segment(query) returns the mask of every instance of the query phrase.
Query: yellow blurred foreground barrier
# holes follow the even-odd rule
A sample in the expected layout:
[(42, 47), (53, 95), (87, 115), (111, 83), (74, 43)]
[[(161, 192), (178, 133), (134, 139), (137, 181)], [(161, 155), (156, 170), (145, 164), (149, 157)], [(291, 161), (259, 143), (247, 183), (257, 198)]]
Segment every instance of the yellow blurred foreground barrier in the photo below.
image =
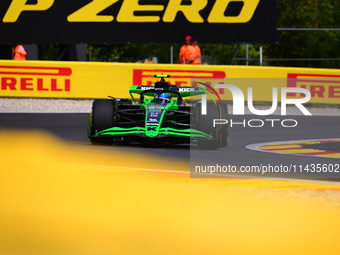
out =
[(340, 254), (338, 242), (340, 230), (340, 185), (304, 182), (252, 179), (190, 179), (188, 162), (175, 162), (163, 159), (148, 160), (148, 155), (128, 155), (123, 148), (115, 150), (83, 145), (65, 144), (46, 134), (37, 132), (17, 132), (2, 130), (0, 136), (0, 254), (68, 255), (105, 254), (263, 254)]

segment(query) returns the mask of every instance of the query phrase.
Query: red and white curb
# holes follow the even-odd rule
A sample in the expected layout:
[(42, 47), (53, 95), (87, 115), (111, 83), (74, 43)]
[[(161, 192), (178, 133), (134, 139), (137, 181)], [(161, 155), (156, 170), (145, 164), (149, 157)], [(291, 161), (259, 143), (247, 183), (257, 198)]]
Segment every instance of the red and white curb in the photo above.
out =
[(325, 143), (340, 142), (340, 138), (328, 138), (326, 139), (322, 139), (302, 140), (280, 141), (269, 142), (252, 144), (246, 146), (247, 149), (257, 151), (270, 153), (281, 154), (286, 154), (304, 156), (323, 157), (325, 158), (340, 159), (340, 151), (322, 150), (318, 150), (310, 148), (304, 148), (303, 145), (308, 144), (316, 144)]

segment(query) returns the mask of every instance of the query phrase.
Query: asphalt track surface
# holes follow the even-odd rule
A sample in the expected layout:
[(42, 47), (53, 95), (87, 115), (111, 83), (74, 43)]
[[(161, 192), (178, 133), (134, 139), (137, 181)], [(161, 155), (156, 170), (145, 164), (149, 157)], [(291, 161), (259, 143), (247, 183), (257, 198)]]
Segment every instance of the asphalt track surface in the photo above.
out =
[[(203, 151), (199, 150), (194, 146), (183, 145), (150, 147), (138, 144), (122, 145), (117, 145), (124, 151), (128, 153), (136, 153), (141, 152), (156, 156), (163, 156), (171, 158), (172, 160), (181, 159), (187, 159), (193, 166), (197, 164), (220, 165), (243, 166), (265, 165), (278, 166), (301, 165), (305, 167), (311, 164), (340, 164), (340, 158), (331, 158), (278, 154), (247, 150), (245, 146), (250, 144), (281, 141), (319, 139), (340, 138), (340, 116), (272, 116), (268, 117), (252, 116), (230, 116), (234, 123), (242, 123), (245, 119), (246, 127), (241, 124), (236, 124), (230, 127), (229, 141), (229, 145), (225, 148), (220, 149), (216, 151)], [(84, 113), (72, 113), (66, 114), (52, 113), (0, 113), (0, 128), (21, 129), (35, 129), (46, 131), (69, 143), (77, 143), (86, 146), (92, 146), (87, 137), (87, 132), (88, 114)], [(333, 181), (339, 181), (340, 173), (304, 173), (278, 174), (268, 174), (261, 177), (267, 177), (317, 179)], [(264, 119), (295, 119), (299, 124), (295, 127), (284, 127), (277, 121), (273, 128), (270, 123)], [(264, 120), (264, 126), (260, 127), (248, 127), (247, 122), (251, 119), (260, 119)], [(106, 146), (105, 150), (112, 151), (114, 146)], [(242, 175), (248, 176), (253, 174), (242, 173)]]

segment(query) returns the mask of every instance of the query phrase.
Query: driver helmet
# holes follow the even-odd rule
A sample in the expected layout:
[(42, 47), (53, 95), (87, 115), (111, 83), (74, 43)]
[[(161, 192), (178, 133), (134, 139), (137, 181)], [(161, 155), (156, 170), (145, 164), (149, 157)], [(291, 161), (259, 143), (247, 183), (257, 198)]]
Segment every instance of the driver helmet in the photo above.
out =
[(170, 103), (171, 99), (171, 94), (169, 93), (162, 93), (159, 97), (158, 103), (164, 105)]

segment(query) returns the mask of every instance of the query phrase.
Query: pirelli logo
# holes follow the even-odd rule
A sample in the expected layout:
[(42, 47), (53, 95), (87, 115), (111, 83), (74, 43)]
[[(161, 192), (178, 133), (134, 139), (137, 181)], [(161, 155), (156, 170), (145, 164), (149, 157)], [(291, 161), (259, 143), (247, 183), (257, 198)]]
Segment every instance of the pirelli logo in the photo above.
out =
[(44, 91), (59, 92), (71, 92), (71, 84), (70, 77), (72, 73), (72, 69), (67, 67), (44, 67), (22, 66), (0, 66), (0, 87), (2, 91), (36, 91), (40, 92)]
[[(55, 43), (118, 44), (176, 44), (183, 43), (185, 36), (189, 34), (197, 36), (199, 43), (248, 43), (265, 44), (277, 42), (277, 29), (276, 0), (71, 0), (0, 0), (0, 19), (1, 29), (0, 44), (25, 44), (34, 43), (38, 44)], [(33, 27), (35, 32), (31, 33)]]
[[(145, 0), (94, 0), (90, 1), (84, 0), (78, 0), (79, 3), (83, 3), (83, 6), (76, 10), (72, 10), (65, 18), (68, 22), (111, 22), (115, 20), (120, 23), (153, 23), (161, 21), (167, 23), (174, 22), (178, 13), (182, 13), (190, 23), (201, 23), (205, 22), (212, 23), (246, 23), (251, 20), (259, 4), (260, 0), (241, 0), (237, 1), (231, 0), (215, 0), (213, 5), (207, 17), (202, 17), (200, 12), (208, 6), (208, 0)], [(43, 12), (54, 8), (56, 0), (24, 1), (26, 0), (13, 0), (3, 18), (3, 23), (16, 23), (23, 12), (29, 12), (36, 11)], [(236, 3), (238, 4), (238, 13), (231, 15), (225, 15), (227, 8)], [(112, 6), (119, 8), (117, 15), (111, 15), (107, 12), (101, 13)]]
[(172, 77), (167, 79), (168, 83), (180, 86), (193, 86), (198, 85), (192, 80), (198, 79), (201, 81), (206, 81), (210, 82), (212, 78), (213, 79), (218, 81), (220, 78), (222, 82), (226, 77), (226, 73), (223, 71), (214, 71), (192, 70), (178, 70), (170, 69), (172, 70), (166, 69), (133, 69), (133, 85), (147, 85), (151, 86), (157, 81), (159, 81), (159, 78), (154, 78), (154, 74), (168, 74)]
[[(312, 98), (340, 98), (340, 75), (335, 75), (313, 74), (293, 73), (289, 73), (287, 77), (288, 79), (287, 83), (287, 87), (297, 87), (306, 89), (310, 91)], [(303, 97), (303, 95), (299, 95), (295, 93), (289, 93), (288, 96), (293, 97)]]

